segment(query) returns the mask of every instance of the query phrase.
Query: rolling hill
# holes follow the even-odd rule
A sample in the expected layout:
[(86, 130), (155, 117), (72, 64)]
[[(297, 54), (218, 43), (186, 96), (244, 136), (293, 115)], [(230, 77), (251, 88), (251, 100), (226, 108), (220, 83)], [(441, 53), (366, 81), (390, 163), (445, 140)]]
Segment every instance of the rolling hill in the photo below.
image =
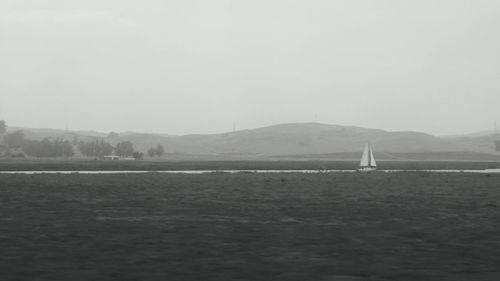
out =
[(500, 133), (497, 131), (485, 131), (487, 132), (482, 132), (464, 135), (446, 136), (442, 138), (444, 139), (456, 142), (464, 145), (471, 146), (483, 149), (489, 151), (493, 151), (496, 149), (495, 145), (495, 141), (500, 141)]
[(420, 160), (429, 158), (436, 159), (479, 159), (500, 159), (500, 154), (496, 153), (491, 145), (483, 145), (489, 141), (484, 139), (484, 143), (454, 138), (442, 138), (419, 132), (393, 132), (349, 126), (331, 125), (315, 123), (297, 123), (276, 125), (262, 128), (218, 134), (196, 134), (180, 136), (173, 136), (157, 134), (149, 134), (128, 132), (112, 138), (103, 133), (67, 131), (43, 129), (31, 129), (15, 128), (25, 130), (27, 138), (47, 136), (60, 137), (70, 139), (77, 137), (87, 139), (102, 138), (114, 145), (123, 141), (130, 141), (134, 143), (136, 150), (145, 152), (151, 147), (159, 144), (163, 145), (167, 154), (195, 158), (211, 157), (240, 158), (329, 158), (350, 159), (357, 158), (365, 143), (370, 142), (376, 151), (376, 155), (384, 159), (399, 159)]

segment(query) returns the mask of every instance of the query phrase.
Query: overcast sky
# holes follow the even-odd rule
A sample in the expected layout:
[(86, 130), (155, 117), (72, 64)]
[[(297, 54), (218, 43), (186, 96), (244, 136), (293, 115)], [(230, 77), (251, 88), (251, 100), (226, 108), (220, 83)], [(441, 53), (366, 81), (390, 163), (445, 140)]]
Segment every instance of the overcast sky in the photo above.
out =
[(500, 120), (500, 1), (496, 0), (301, 0), (195, 1), (131, 0), (0, 0), (0, 117), (12, 125), (82, 130), (158, 132), (176, 134), (232, 131), (234, 122), (239, 130), (281, 123), (314, 121), (316, 114), (318, 122), (394, 130), (417, 130), (439, 135), (471, 132), (492, 129), (494, 120)]

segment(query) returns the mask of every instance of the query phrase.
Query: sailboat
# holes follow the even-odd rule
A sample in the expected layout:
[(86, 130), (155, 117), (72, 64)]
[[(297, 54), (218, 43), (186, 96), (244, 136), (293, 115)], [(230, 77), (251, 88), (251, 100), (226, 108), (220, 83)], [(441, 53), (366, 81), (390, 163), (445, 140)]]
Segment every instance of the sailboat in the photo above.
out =
[(360, 164), (360, 169), (359, 167), (358, 171), (374, 171), (377, 169), (377, 165), (374, 157), (373, 154), (372, 148), (370, 144), (366, 144), (363, 155), (362, 156)]

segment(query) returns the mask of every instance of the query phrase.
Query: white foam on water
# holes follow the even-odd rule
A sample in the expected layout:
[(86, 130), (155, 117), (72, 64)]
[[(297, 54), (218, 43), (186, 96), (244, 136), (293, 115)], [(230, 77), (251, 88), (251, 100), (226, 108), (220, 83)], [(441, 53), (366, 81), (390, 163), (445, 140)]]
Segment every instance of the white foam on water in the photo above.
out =
[[(143, 174), (150, 173), (173, 174), (199, 174), (222, 173), (227, 173), (231, 174), (240, 173), (300, 173), (309, 174), (332, 173), (350, 173), (357, 172), (357, 170), (162, 170), (154, 171), (156, 170), (149, 171), (145, 170), (141, 171), (129, 171), (125, 170), (123, 171), (0, 171), (0, 174), (26, 174), (30, 175), (37, 174)], [(369, 172), (369, 173), (378, 172), (394, 173), (401, 172), (420, 172), (443, 173), (470, 173), (493, 174), (500, 173), (500, 169), (472, 170), (396, 170), (381, 170)]]
[(456, 170), (452, 169), (440, 170), (427, 170), (423, 169), (425, 170), (381, 170), (384, 172), (389, 172), (387, 173), (394, 172), (420, 172), (441, 173), (474, 173), (489, 174), (493, 174), (500, 173), (500, 169), (495, 169), (475, 170)]
[(357, 170), (156, 170), (146, 171), (148, 170), (140, 171), (120, 171), (115, 171), (0, 171), (0, 174), (138, 174), (151, 173), (174, 174), (199, 174), (222, 173), (228, 173), (232, 174), (237, 173), (318, 173), (341, 172), (354, 172)]

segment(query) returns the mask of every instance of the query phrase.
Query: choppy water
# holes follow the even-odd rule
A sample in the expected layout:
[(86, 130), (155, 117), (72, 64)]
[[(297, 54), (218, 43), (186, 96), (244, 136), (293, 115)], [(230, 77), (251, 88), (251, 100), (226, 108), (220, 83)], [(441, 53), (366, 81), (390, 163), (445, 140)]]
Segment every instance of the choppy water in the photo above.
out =
[[(349, 173), (356, 172), (356, 170), (178, 170), (140, 171), (106, 171), (101, 171), (0, 171), (0, 174), (140, 174), (151, 173), (174, 174), (198, 174), (221, 173), (232, 173), (230, 174), (239, 173), (303, 173), (307, 174), (330, 173)], [(421, 172), (444, 173), (463, 173), (500, 174), (500, 169), (488, 169), (484, 170), (378, 170), (374, 172), (396, 173), (401, 172)]]

